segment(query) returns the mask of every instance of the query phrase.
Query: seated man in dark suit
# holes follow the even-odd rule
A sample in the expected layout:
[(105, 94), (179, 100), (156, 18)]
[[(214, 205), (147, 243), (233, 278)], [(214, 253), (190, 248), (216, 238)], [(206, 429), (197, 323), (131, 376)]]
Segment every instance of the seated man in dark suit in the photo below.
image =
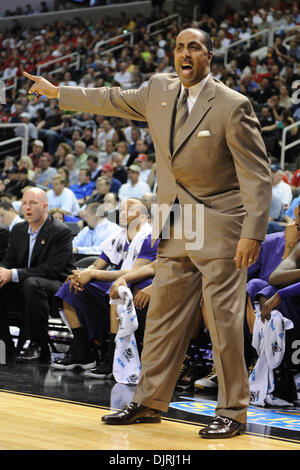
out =
[(23, 193), (22, 205), (25, 221), (15, 225), (11, 231), (9, 245), (5, 256), (1, 263), (0, 272), (0, 339), (5, 340), (7, 351), (14, 351), (14, 347), (9, 330), (9, 318), (8, 311), (23, 312), (22, 340), (30, 339), (30, 344), (28, 348), (20, 353), (17, 359), (23, 362), (28, 362), (36, 360), (50, 360), (50, 354), (48, 343), (48, 317), (50, 310), (50, 304), (54, 295), (71, 272), (73, 268), (72, 261), (72, 234), (70, 229), (65, 225), (49, 216), (47, 211), (48, 205), (46, 193), (41, 188), (30, 188)]

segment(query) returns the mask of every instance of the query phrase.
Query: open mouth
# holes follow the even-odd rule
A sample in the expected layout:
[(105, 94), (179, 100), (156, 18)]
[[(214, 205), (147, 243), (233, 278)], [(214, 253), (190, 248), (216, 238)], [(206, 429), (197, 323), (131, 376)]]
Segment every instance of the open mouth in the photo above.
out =
[(182, 63), (181, 66), (181, 70), (183, 74), (187, 74), (191, 72), (193, 68), (193, 65), (190, 63)]

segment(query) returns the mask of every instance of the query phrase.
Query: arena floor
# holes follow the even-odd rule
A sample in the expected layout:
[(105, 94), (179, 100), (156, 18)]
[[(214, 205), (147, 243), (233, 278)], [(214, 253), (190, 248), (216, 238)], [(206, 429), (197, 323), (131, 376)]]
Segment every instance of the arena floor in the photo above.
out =
[[(203, 440), (198, 435), (199, 429), (208, 422), (214, 414), (216, 394), (190, 390), (183, 392), (175, 392), (168, 412), (164, 414), (162, 424), (143, 424), (128, 426), (107, 426), (101, 422), (101, 416), (108, 413), (112, 409), (120, 409), (132, 399), (135, 387), (116, 383), (111, 380), (102, 380), (86, 379), (80, 371), (65, 372), (52, 369), (49, 365), (43, 364), (24, 365), (13, 362), (5, 365), (0, 365), (0, 450), (105, 450), (107, 458), (120, 458), (120, 452), (141, 450), (146, 451), (172, 450), (185, 451), (185, 455), (201, 450), (299, 450), (300, 438), (300, 401), (298, 407), (281, 409), (249, 407), (247, 431), (245, 435), (223, 440)], [(183, 454), (179, 454), (176, 458), (181, 459)], [(150, 458), (145, 463), (151, 463)]]

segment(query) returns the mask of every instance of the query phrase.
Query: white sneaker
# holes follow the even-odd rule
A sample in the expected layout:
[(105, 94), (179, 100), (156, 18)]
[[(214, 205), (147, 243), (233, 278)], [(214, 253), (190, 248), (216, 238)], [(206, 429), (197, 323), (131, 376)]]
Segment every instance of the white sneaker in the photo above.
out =
[(194, 387), (198, 389), (217, 389), (218, 387), (218, 381), (216, 373), (215, 368), (213, 368), (210, 374), (205, 377), (202, 378), (197, 380), (194, 384)]

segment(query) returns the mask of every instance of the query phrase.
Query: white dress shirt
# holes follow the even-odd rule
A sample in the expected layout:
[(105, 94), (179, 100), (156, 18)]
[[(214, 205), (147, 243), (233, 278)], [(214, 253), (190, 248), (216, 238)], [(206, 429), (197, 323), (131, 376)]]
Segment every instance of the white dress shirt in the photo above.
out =
[(101, 249), (103, 241), (115, 233), (118, 233), (122, 230), (121, 227), (105, 218), (100, 221), (94, 229), (87, 226), (83, 228), (73, 240), (73, 247), (76, 247), (78, 251), (77, 252), (81, 254), (95, 255), (99, 255), (101, 253), (102, 249)]
[[(208, 80), (211, 75), (211, 73), (210, 72), (207, 76), (195, 85), (191, 86), (188, 90), (189, 91), (187, 100), (188, 108), (189, 113), (190, 113), (200, 94)], [(184, 91), (184, 87), (185, 86), (181, 85), (181, 91), (179, 99), (180, 99), (181, 95)]]
[(52, 189), (47, 192), (48, 204), (48, 210), (56, 208), (59, 208), (67, 212), (73, 216), (76, 216), (80, 208), (78, 202), (74, 193), (68, 188), (64, 188), (61, 194), (58, 197)]

